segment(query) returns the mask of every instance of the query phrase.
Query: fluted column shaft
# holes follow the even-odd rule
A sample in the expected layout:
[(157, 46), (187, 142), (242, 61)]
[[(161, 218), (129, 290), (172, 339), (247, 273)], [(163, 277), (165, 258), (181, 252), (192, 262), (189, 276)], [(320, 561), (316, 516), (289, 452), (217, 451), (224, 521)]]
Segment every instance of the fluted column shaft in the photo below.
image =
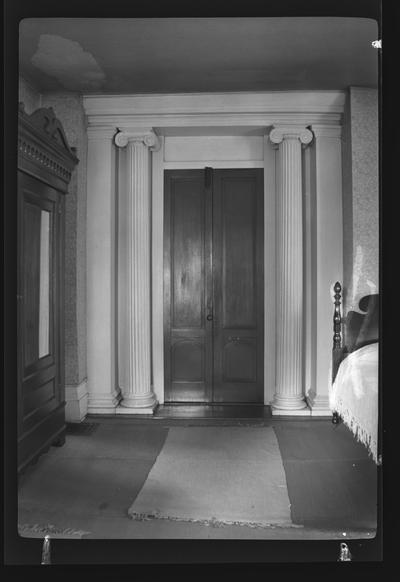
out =
[(302, 202), (302, 144), (309, 144), (312, 138), (311, 132), (303, 127), (278, 127), (271, 130), (270, 137), (272, 143), (279, 145), (277, 180), (278, 189), (277, 196), (277, 350), (276, 389), (272, 408), (286, 411), (301, 410), (307, 406), (303, 396), (302, 375), (303, 295), (303, 245)]
[(124, 352), (125, 365), (124, 384), (121, 388), (123, 396), (119, 413), (152, 413), (157, 403), (151, 384), (151, 362), (150, 275), (150, 202), (151, 198), (150, 185), (150, 153), (149, 148), (157, 146), (157, 138), (151, 131), (146, 132), (120, 132), (116, 137), (116, 144), (121, 147), (127, 146), (127, 167), (126, 171), (127, 209), (126, 261), (124, 265), (126, 281), (126, 322), (125, 345), (120, 347)]

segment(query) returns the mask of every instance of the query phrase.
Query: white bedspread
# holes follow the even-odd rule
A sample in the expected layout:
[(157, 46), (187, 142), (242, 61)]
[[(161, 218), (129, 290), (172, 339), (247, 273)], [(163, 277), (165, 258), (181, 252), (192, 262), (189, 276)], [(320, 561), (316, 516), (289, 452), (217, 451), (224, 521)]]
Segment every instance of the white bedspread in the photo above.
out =
[(330, 409), (339, 413), (343, 420), (360, 442), (364, 443), (376, 463), (377, 460), (378, 399), (378, 342), (363, 347), (349, 354), (341, 363), (334, 383), (330, 392)]

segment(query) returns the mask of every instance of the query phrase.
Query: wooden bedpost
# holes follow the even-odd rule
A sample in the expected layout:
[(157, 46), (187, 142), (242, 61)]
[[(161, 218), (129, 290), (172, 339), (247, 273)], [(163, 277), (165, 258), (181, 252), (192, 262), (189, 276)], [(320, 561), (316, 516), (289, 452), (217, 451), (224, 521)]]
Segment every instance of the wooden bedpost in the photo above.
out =
[(336, 282), (334, 286), (334, 304), (333, 327), (334, 334), (333, 337), (332, 362), (332, 383), (334, 382), (337, 372), (342, 356), (343, 351), (342, 344), (342, 340), (341, 327), (342, 321), (340, 305), (341, 307), (341, 294), (342, 288), (340, 283)]
[(334, 330), (333, 343), (333, 349), (340, 349), (342, 346), (341, 325), (342, 321), (340, 308), (341, 304), (341, 294), (342, 288), (339, 282), (336, 282), (334, 286), (335, 295), (334, 296), (335, 302), (334, 300), (335, 309), (334, 307), (333, 326)]
[[(342, 355), (343, 350), (342, 347), (342, 341), (341, 326), (342, 322), (341, 311), (341, 294), (342, 288), (339, 282), (336, 282), (334, 286), (334, 304), (333, 327), (334, 334), (333, 337), (332, 362), (332, 383), (334, 382)], [(333, 424), (339, 424), (340, 418), (337, 412), (333, 412), (332, 421)]]

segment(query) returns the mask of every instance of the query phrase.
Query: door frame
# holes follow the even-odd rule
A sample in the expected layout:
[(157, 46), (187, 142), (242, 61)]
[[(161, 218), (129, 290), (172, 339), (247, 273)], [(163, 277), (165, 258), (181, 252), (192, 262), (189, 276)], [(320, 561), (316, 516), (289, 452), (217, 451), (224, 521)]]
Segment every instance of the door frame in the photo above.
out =
[[(270, 292), (265, 298), (265, 405), (273, 399), (275, 380), (275, 268), (280, 269), (275, 262), (275, 162), (278, 157), (267, 137), (273, 127), (294, 125), (312, 130), (315, 139), (303, 155), (304, 207), (308, 214), (304, 224), (313, 227), (305, 229), (304, 306), (305, 320), (303, 346), (304, 393), (310, 408), (299, 413), (331, 416), (329, 401), (331, 346), (331, 304), (334, 281), (343, 281), (343, 242), (341, 134), (347, 90), (326, 91), (289, 91), (169, 94), (83, 95), (83, 104), (88, 122), (88, 201), (92, 200), (92, 212), (87, 215), (88, 242), (88, 266), (102, 264), (104, 268), (96, 273), (98, 285), (89, 285), (87, 292), (88, 314), (88, 377), (89, 411), (94, 414), (108, 412), (113, 414), (118, 407), (119, 381), (117, 306), (118, 302), (118, 277), (110, 257), (118, 257), (118, 241), (115, 214), (118, 210), (119, 184), (114, 175), (124, 157), (121, 149), (116, 156), (115, 136), (120, 132), (153, 132), (162, 139), (164, 135), (186, 136), (245, 135), (264, 135), (264, 156), (261, 162), (245, 155), (249, 167), (265, 167), (265, 238), (269, 241), (265, 247), (265, 263), (266, 287)], [(152, 181), (153, 194), (152, 229), (152, 381), (158, 402), (163, 403), (163, 296), (159, 273), (162, 273), (163, 207), (163, 170), (166, 166), (162, 148), (153, 154)], [(207, 160), (200, 165), (187, 161), (178, 167), (197, 168), (206, 165), (217, 167), (247, 167), (235, 156), (224, 153), (218, 160)], [(98, 229), (99, 209), (108, 210), (103, 217), (102, 245), (98, 245), (95, 235)], [(109, 261), (104, 263), (104, 248), (109, 249)], [(99, 331), (104, 341), (99, 342)], [(268, 288), (268, 275), (272, 284)], [(90, 373), (96, 370), (95, 379)]]
[[(273, 400), (275, 388), (276, 345), (275, 336), (275, 290), (276, 286), (275, 267), (275, 176), (276, 152), (268, 138), (270, 128), (264, 128), (265, 133), (263, 137), (263, 160), (211, 160), (206, 163), (197, 161), (189, 162), (165, 162), (164, 148), (165, 144), (164, 136), (160, 136), (161, 146), (158, 151), (153, 152), (152, 175), (152, 329), (152, 374), (153, 388), (157, 399), (160, 404), (164, 404), (164, 300), (163, 277), (164, 245), (164, 169), (199, 169), (209, 165), (214, 169), (237, 168), (264, 168), (264, 404), (269, 405)], [(211, 129), (209, 135), (216, 135), (215, 129)], [(187, 130), (181, 133), (187, 138)], [(192, 136), (197, 136), (195, 127)]]

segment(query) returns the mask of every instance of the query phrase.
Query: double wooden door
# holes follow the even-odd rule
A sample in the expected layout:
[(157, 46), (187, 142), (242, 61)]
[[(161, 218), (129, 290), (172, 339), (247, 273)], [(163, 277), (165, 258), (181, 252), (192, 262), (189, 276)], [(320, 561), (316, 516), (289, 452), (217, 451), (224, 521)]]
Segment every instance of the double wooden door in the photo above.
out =
[(263, 403), (264, 333), (264, 298), (263, 249), (264, 240), (263, 169), (232, 169), (214, 170), (207, 168), (203, 170), (173, 170), (165, 172), (164, 269), (164, 333), (165, 403)]

